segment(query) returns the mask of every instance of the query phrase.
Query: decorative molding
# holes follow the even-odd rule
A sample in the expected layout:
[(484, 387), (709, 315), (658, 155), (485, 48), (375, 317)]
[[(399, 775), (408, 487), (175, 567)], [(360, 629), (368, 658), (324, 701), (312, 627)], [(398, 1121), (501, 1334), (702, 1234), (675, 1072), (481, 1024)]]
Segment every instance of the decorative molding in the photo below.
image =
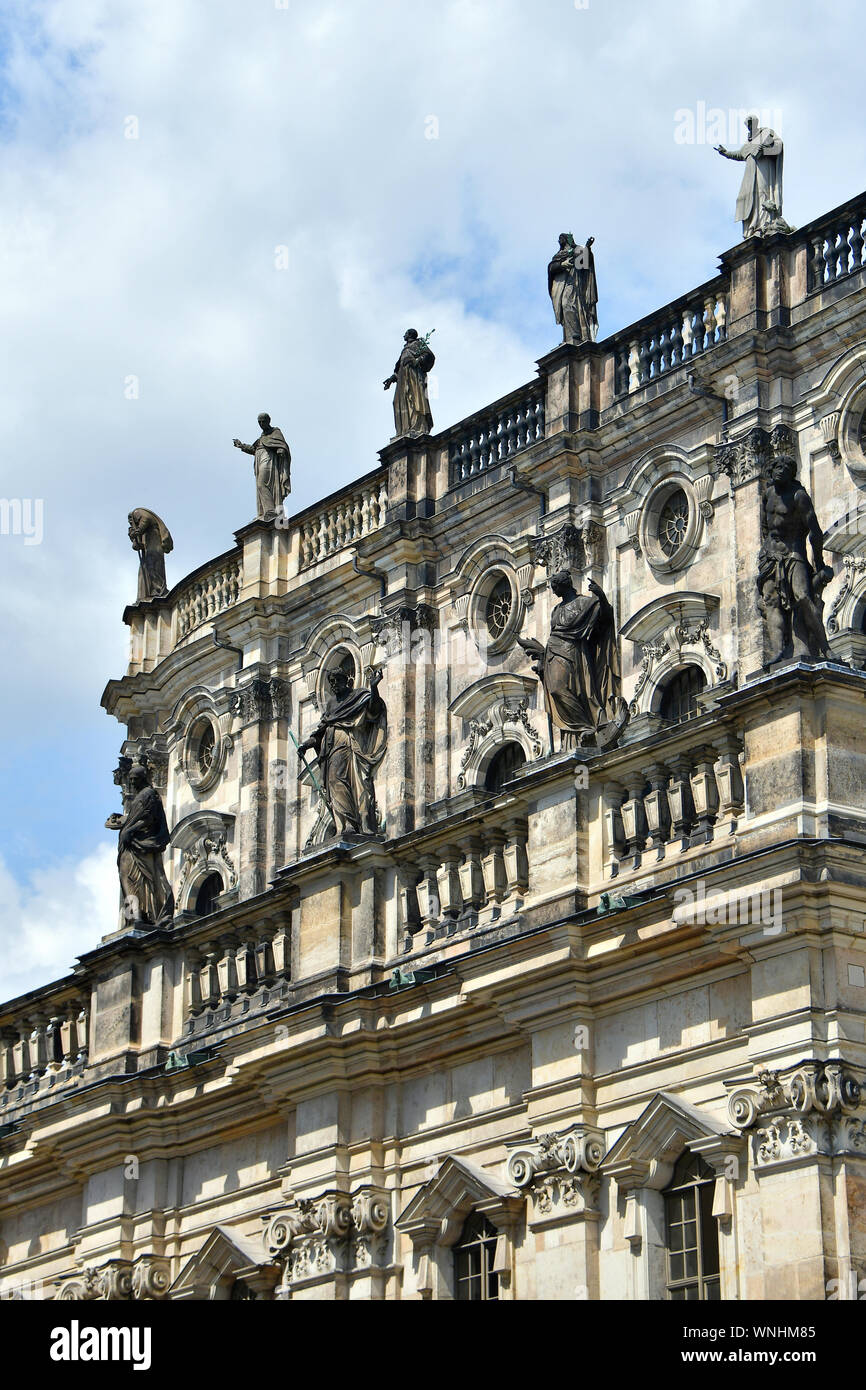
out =
[(381, 1266), (387, 1254), (390, 1207), (388, 1195), (376, 1186), (364, 1186), (349, 1197), (336, 1190), (329, 1190), (318, 1198), (298, 1198), (269, 1218), (263, 1237), (266, 1250), (282, 1266), (282, 1279), (275, 1295), (276, 1299), (289, 1299), (295, 1286), (337, 1273), (347, 1273), (353, 1268)]
[(113, 1259), (100, 1266), (86, 1266), (80, 1273), (61, 1282), (56, 1299), (62, 1301), (100, 1301), (154, 1300), (166, 1297), (171, 1283), (168, 1261), (149, 1254), (137, 1258), (134, 1263), (126, 1260)]
[(231, 694), (230, 701), (231, 711), (243, 727), (255, 722), (271, 722), (277, 719), (290, 717), (290, 685), (280, 677), (261, 678), (257, 677), (242, 686)]
[(512, 1147), (505, 1166), (506, 1180), (521, 1190), (527, 1190), (533, 1201), (533, 1215), (529, 1223), (533, 1228), (550, 1220), (561, 1221), (595, 1211), (598, 1190), (597, 1171), (604, 1155), (605, 1147), (601, 1132), (577, 1123), (559, 1133), (544, 1133), (528, 1143), (520, 1143)]
[(743, 436), (735, 440), (727, 440), (712, 447), (711, 470), (716, 477), (723, 472), (728, 476), (734, 489), (756, 480), (768, 478), (770, 468), (777, 457), (784, 455), (798, 457), (796, 436), (787, 425), (777, 424), (770, 432), (756, 425)]
[(866, 1089), (845, 1062), (807, 1060), (783, 1072), (768, 1070), (759, 1071), (754, 1083), (732, 1091), (728, 1103), (728, 1113), (733, 1125), (741, 1132), (751, 1131), (756, 1167), (762, 1168), (820, 1155), (866, 1154)]
[(583, 531), (572, 523), (566, 523), (550, 533), (529, 538), (532, 558), (535, 565), (544, 565), (549, 577), (558, 571), (567, 569), (582, 570), (587, 567)]
[(840, 614), (842, 609), (853, 590), (856, 582), (856, 577), (866, 571), (866, 556), (856, 556), (848, 554), (843, 556), (844, 576), (842, 585), (833, 602), (826, 624), (828, 633), (833, 634), (840, 631)]

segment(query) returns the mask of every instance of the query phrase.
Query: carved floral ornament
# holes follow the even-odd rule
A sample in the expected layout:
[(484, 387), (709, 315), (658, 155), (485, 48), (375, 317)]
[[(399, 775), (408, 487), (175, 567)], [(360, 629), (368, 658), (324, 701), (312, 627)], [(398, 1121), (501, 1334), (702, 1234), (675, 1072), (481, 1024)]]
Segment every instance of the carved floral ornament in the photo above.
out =
[(165, 1298), (171, 1285), (169, 1261), (148, 1254), (134, 1261), (112, 1260), (99, 1267), (87, 1266), (78, 1274), (61, 1283), (56, 1298), (62, 1301), (114, 1300), (137, 1300), (150, 1301)]
[(505, 1166), (506, 1180), (531, 1195), (534, 1209), (530, 1225), (538, 1225), (546, 1217), (576, 1216), (588, 1211), (594, 1211), (598, 1188), (597, 1171), (604, 1156), (605, 1146), (602, 1134), (581, 1124), (574, 1124), (564, 1131), (545, 1133), (526, 1143), (520, 1143), (512, 1148)]
[(768, 1070), (759, 1072), (753, 1084), (732, 1091), (727, 1104), (731, 1123), (742, 1132), (751, 1131), (757, 1168), (817, 1155), (866, 1154), (866, 1090), (852, 1068), (842, 1061), (824, 1062), (809, 1060), (783, 1072)]
[(365, 1186), (350, 1196), (331, 1189), (317, 1198), (297, 1198), (284, 1209), (268, 1218), (263, 1239), (269, 1255), (282, 1265), (282, 1279), (276, 1297), (288, 1298), (292, 1286), (320, 1277), (360, 1269), (381, 1266), (387, 1254), (390, 1205), (387, 1193), (372, 1186)]

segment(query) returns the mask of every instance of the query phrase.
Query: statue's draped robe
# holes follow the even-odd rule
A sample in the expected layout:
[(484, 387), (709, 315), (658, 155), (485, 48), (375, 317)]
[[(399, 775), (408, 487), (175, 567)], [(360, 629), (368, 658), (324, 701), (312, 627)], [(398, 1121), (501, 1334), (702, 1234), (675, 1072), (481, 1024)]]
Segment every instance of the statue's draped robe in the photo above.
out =
[(139, 602), (164, 595), (167, 591), (165, 564), (165, 555), (173, 550), (172, 538), (166, 526), (158, 516), (147, 509), (137, 508), (130, 515), (129, 536), (138, 554), (140, 563), (137, 598)]
[[(579, 247), (575, 245), (560, 249), (548, 265), (548, 286), (556, 321), (563, 328), (564, 342), (595, 341), (598, 329), (597, 314), (598, 292), (592, 247)], [(580, 260), (586, 259), (585, 267), (575, 265), (575, 258), (580, 254)]]
[(263, 432), (252, 447), (245, 446), (245, 452), (253, 453), (257, 501), (257, 515), (259, 519), (268, 520), (283, 514), (283, 501), (291, 492), (290, 468), (291, 458), (289, 447), (280, 429), (272, 426), (267, 432)]
[(562, 732), (563, 748), (576, 746), (579, 734), (595, 734), (601, 727), (617, 718), (620, 706), (620, 667), (611, 606), (604, 597), (583, 595), (559, 604), (553, 610), (550, 635), (545, 650), (542, 672), (546, 708), (553, 722)]
[(418, 338), (406, 344), (395, 366), (396, 381), (394, 401), (395, 428), (397, 437), (426, 434), (432, 432), (433, 422), (427, 391), (426, 376), (435, 363), (434, 355), (428, 346)]
[(144, 787), (133, 799), (123, 819), (118, 840), (118, 869), (124, 898), (135, 897), (138, 902), (140, 919), (155, 925), (171, 919), (174, 912), (174, 897), (164, 871), (162, 855), (169, 842), (169, 832), (161, 799), (154, 787)]
[[(793, 627), (806, 646), (810, 646), (813, 659), (831, 659), (832, 655), (823, 622), (823, 602), (815, 571), (807, 558), (805, 533), (795, 537), (767, 529), (765, 494), (762, 522), (763, 537), (758, 556), (757, 585), (761, 612), (773, 606), (781, 613), (786, 629)], [(815, 627), (815, 635), (803, 629), (798, 609), (802, 602), (808, 603), (812, 610)], [(799, 488), (794, 492), (792, 505), (803, 512), (809, 499), (804, 489)], [(819, 646), (815, 639), (819, 634), (824, 638)], [(773, 483), (767, 483), (767, 493), (773, 488)]]
[(377, 692), (363, 688), (349, 693), (341, 700), (331, 699), (320, 724), (311, 737), (322, 774), (326, 794), (339, 834), (343, 832), (376, 834), (379, 828), (373, 778), (386, 750), (386, 708)]
[(739, 151), (733, 152), (734, 158), (745, 161), (745, 167), (734, 216), (742, 221), (744, 238), (755, 235), (782, 216), (783, 143), (771, 128), (760, 128), (756, 136), (744, 144)]

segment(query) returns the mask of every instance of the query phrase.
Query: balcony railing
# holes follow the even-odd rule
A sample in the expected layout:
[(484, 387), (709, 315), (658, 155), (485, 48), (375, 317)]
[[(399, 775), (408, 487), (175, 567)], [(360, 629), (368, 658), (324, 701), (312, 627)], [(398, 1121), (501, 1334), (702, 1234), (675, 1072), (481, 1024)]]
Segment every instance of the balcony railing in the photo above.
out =
[(177, 620), (177, 642), (198, 627), (237, 603), (242, 585), (242, 564), (239, 556), (232, 556), (216, 563), (209, 570), (199, 574), (188, 583), (179, 595), (176, 612)]
[(613, 770), (604, 787), (604, 824), (605, 876), (613, 878), (670, 860), (693, 848), (708, 845), (733, 835), (744, 810), (744, 789), (740, 766), (742, 738), (729, 728), (708, 727), (705, 719), (700, 727), (690, 728), (691, 721), (671, 731), (667, 745), (657, 746), (651, 757), (644, 751), (636, 754), (636, 766)]
[(256, 927), (233, 927), (185, 949), (186, 968), (185, 1031), (188, 1036), (208, 1030), (237, 1016), (256, 1012), (257, 1006), (264, 1007), (272, 1004), (290, 978), (290, 945), (288, 931), (283, 927), (262, 924)]
[(300, 569), (304, 570), (382, 527), (386, 523), (388, 506), (387, 472), (384, 471), (353, 491), (347, 491), (326, 502), (313, 514), (302, 518), (300, 522)]
[(643, 321), (615, 337), (615, 395), (621, 397), (694, 360), (727, 338), (728, 294), (726, 281), (710, 282), (681, 301), (676, 301), (660, 315)]
[(809, 249), (808, 272), (808, 289), (810, 293), (853, 274), (866, 264), (866, 237), (863, 232), (866, 219), (866, 194), (858, 197), (803, 229), (800, 235), (805, 235)]
[(449, 469), (451, 485), (457, 485), (506, 461), (545, 437), (544, 383), (539, 382), (521, 390), (503, 404), (498, 404), (460, 424), (449, 441)]
[(88, 1045), (88, 1010), (79, 1000), (53, 1002), (47, 999), (43, 1011), (36, 1005), (31, 1013), (20, 1016), (0, 1027), (0, 1125), (3, 1121), (3, 1104), (20, 1098), (21, 1087), (25, 1089), (30, 1099), (41, 1090), (60, 1085), (81, 1073), (87, 1065)]

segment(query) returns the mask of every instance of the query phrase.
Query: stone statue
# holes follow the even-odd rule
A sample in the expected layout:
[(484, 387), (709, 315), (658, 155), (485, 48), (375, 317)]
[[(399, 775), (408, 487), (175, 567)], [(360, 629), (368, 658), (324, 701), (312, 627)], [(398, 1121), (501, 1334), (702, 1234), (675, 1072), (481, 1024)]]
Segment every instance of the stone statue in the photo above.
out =
[[(758, 560), (758, 606), (763, 617), (771, 655), (765, 665), (770, 666), (785, 660), (809, 662), (833, 660), (823, 622), (822, 592), (833, 576), (832, 568), (824, 564), (822, 531), (810, 498), (796, 477), (796, 459), (783, 448), (773, 459), (761, 498), (761, 544)], [(809, 564), (806, 551), (807, 539), (811, 545), (814, 567)]]
[(596, 340), (598, 329), (597, 309), (598, 293), (593, 251), (594, 237), (588, 237), (585, 247), (577, 245), (571, 233), (562, 233), (559, 237), (559, 249), (548, 265), (548, 287), (556, 320), (563, 330), (563, 342), (578, 343)]
[(563, 750), (595, 744), (600, 748), (609, 746), (618, 738), (627, 718), (627, 707), (621, 695), (621, 675), (612, 609), (602, 589), (591, 579), (588, 584), (590, 595), (577, 595), (569, 570), (562, 570), (551, 575), (550, 587), (560, 600), (552, 611), (550, 635), (546, 647), (533, 639), (518, 639), (519, 644), (533, 660), (533, 669), (543, 685), (546, 707), (552, 723), (560, 729)]
[(315, 751), (321, 781), (319, 785), (324, 805), (307, 845), (328, 838), (377, 834), (379, 827), (373, 776), (385, 753), (387, 730), (386, 708), (378, 692), (382, 671), (372, 672), (369, 688), (353, 689), (353, 680), (342, 667), (328, 673), (327, 679), (332, 692), (319, 726), (298, 749), (304, 770), (311, 771), (304, 759), (305, 751)]
[(396, 437), (415, 437), (428, 434), (432, 431), (433, 421), (427, 391), (427, 374), (435, 363), (435, 357), (428, 344), (429, 334), (422, 340), (415, 329), (409, 328), (404, 335), (404, 346), (391, 376), (384, 381), (385, 390), (395, 384), (394, 409)]
[(291, 458), (289, 447), (280, 429), (272, 425), (269, 414), (263, 413), (257, 417), (261, 433), (253, 445), (245, 444), (236, 437), (233, 441), (234, 447), (254, 456), (254, 470), (256, 482), (257, 517), (265, 522), (284, 516), (283, 501), (291, 492), (290, 468)]
[(119, 831), (118, 850), (118, 870), (124, 901), (124, 918), (131, 924), (167, 925), (174, 916), (174, 896), (163, 867), (163, 855), (170, 838), (161, 797), (151, 784), (147, 769), (139, 763), (124, 766), (125, 759), (121, 759), (121, 765), (115, 775), (115, 780), (124, 790), (124, 814), (113, 813), (105, 822), (106, 828)]
[(166, 526), (156, 514), (145, 508), (137, 508), (128, 514), (129, 527), (128, 534), (134, 550), (139, 554), (138, 602), (164, 596), (167, 591), (165, 564), (165, 555), (173, 550), (173, 540)]
[(778, 231), (792, 230), (782, 216), (783, 141), (770, 127), (759, 127), (758, 117), (750, 116), (746, 121), (748, 136), (746, 143), (737, 151), (730, 151), (720, 144), (714, 148), (725, 158), (745, 162), (745, 170), (736, 205), (735, 216), (743, 222), (743, 239)]

